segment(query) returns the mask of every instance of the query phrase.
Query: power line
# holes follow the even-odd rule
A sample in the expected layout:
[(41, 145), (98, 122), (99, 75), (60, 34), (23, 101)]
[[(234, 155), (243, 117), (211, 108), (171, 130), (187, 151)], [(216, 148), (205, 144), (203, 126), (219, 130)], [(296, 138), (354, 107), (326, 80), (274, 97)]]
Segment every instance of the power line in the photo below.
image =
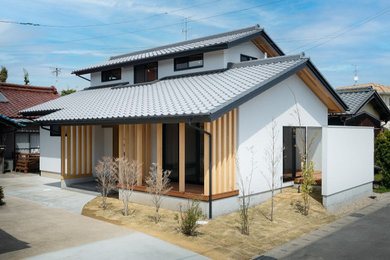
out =
[[(98, 39), (127, 34), (133, 34), (135, 33), (147, 31), (160, 29), (172, 26), (181, 25), (182, 25), (182, 22), (177, 22), (175, 23), (167, 24), (159, 26), (146, 28), (141, 29), (127, 32), (116, 33), (114, 34), (103, 35), (92, 37), (77, 39), (65, 41), (60, 41), (55, 44), (64, 44), (73, 42), (77, 42), (81, 41)], [(260, 7), (277, 3), (287, 0), (275, 0), (277, 1), (272, 1), (249, 7), (241, 9), (231, 11), (218, 14), (200, 18), (196, 19), (192, 19), (188, 21), (188, 23), (193, 22), (201, 21), (217, 17), (235, 13), (246, 11)], [(18, 45), (21, 46), (29, 46), (27, 45)]]
[(21, 25), (28, 26), (42, 27), (57, 28), (78, 28), (99, 27), (106, 26), (119, 25), (129, 23), (135, 23), (133, 22), (149, 19), (157, 16), (171, 14), (196, 7), (204, 5), (209, 5), (216, 2), (220, 2), (222, 0), (216, 0), (214, 1), (209, 1), (197, 4), (182, 8), (173, 10), (168, 12), (169, 11), (159, 13), (139, 19), (135, 19), (109, 23), (96, 24), (78, 25), (56, 25), (44, 24), (28, 22), (10, 21), (4, 20), (0, 20), (0, 23), (5, 23)]
[[(319, 41), (319, 43), (312, 46), (303, 50), (303, 51), (307, 51), (321, 46), (345, 34), (346, 33), (351, 31), (381, 16), (390, 11), (390, 7), (388, 7), (372, 15), (354, 23), (337, 32), (332, 36), (328, 36), (326, 40), (322, 42), (318, 40), (314, 42), (315, 43)], [(288, 52), (290, 53), (295, 52), (295, 51), (307, 46), (313, 44), (313, 41), (312, 43), (306, 44), (292, 50)]]

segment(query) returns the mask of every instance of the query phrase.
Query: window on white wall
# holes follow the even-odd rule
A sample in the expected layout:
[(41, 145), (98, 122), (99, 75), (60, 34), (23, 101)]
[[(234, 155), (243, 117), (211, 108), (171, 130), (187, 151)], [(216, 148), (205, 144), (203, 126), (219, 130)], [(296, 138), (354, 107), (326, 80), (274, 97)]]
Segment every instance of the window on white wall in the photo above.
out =
[(113, 69), (104, 71), (101, 72), (101, 81), (104, 82), (118, 80), (122, 79), (121, 78), (121, 68), (115, 68), (117, 69)]
[(257, 60), (257, 58), (255, 57), (250, 56), (242, 54), (240, 56), (240, 62), (255, 60)]
[(177, 71), (190, 69), (203, 67), (203, 54), (195, 54), (197, 55), (193, 55), (174, 59), (174, 70)]

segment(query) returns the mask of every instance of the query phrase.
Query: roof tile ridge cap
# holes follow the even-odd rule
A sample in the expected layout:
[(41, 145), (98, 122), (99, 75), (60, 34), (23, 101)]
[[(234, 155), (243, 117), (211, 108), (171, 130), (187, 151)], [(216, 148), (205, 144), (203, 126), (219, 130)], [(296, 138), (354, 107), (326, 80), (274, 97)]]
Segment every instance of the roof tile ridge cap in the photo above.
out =
[(355, 87), (341, 88), (337, 88), (334, 90), (341, 93), (354, 92), (362, 92), (373, 91), (377, 91), (371, 86), (357, 86)]
[[(53, 91), (50, 89), (33, 89), (29, 88), (15, 87), (7, 87), (7, 89), (2, 88), (4, 89), (2, 90), (7, 90), (18, 91), (27, 92), (42, 93), (53, 94)], [(0, 88), (1, 90), (1, 85)]]
[(262, 59), (249, 61), (234, 63), (230, 63), (230, 67), (228, 68), (236, 68), (252, 66), (267, 64), (272, 63), (283, 62), (293, 60), (309, 60), (309, 58), (307, 57), (303, 57), (299, 54), (297, 55), (279, 56), (275, 57)]
[(49, 90), (55, 86), (47, 86), (49, 87), (43, 86), (27, 85), (12, 83), (1, 82), (0, 85), (0, 89), (1, 87), (14, 88), (19, 88), (23, 89), (30, 88), (36, 90), (36, 89)]
[(185, 41), (181, 41), (165, 45), (163, 45), (147, 49), (120, 55), (112, 56), (109, 59), (109, 61), (126, 57), (143, 53), (162, 49), (184, 44), (187, 44), (204, 40), (206, 40), (219, 37), (226, 36), (230, 35), (247, 31), (256, 30), (260, 31), (264, 29), (257, 24), (256, 25), (231, 31), (215, 34), (197, 38)]

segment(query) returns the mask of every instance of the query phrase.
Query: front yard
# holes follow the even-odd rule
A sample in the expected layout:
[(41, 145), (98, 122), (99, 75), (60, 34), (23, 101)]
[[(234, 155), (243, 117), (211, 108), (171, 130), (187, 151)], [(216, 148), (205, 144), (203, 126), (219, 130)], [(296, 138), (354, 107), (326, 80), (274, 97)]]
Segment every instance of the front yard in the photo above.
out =
[(130, 216), (123, 216), (123, 202), (115, 198), (108, 198), (107, 210), (101, 209), (101, 198), (97, 197), (86, 204), (83, 210), (83, 215), (106, 221), (142, 232), (214, 259), (247, 259), (263, 253), (333, 221), (338, 217), (329, 215), (320, 203), (311, 197), (311, 209), (308, 216), (303, 216), (299, 211), (299, 203), (301, 196), (294, 187), (282, 190), (284, 192), (275, 196), (275, 209), (274, 222), (269, 221), (270, 209), (270, 200), (260, 205), (250, 209), (251, 223), (249, 236), (241, 234), (239, 228), (240, 224), (238, 212), (215, 218), (206, 224), (199, 227), (199, 234), (195, 237), (188, 237), (179, 232), (176, 218), (177, 212), (161, 209), (161, 221), (156, 225), (153, 220), (154, 208), (129, 202)]

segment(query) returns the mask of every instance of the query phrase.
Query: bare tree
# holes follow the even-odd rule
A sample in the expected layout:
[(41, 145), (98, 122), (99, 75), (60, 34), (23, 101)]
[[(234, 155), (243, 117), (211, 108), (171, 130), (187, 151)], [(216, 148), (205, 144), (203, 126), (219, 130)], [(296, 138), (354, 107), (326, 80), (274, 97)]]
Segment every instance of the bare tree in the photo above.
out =
[(281, 158), (282, 148), (278, 146), (277, 142), (277, 138), (279, 134), (277, 122), (273, 119), (272, 122), (270, 135), (271, 139), (270, 144), (266, 152), (266, 156), (269, 163), (269, 170), (271, 174), (271, 181), (268, 181), (268, 178), (266, 178), (267, 182), (271, 189), (271, 213), (270, 220), (273, 221), (274, 219), (274, 198), (276, 186), (276, 181), (277, 171)]
[(248, 175), (244, 177), (241, 173), (240, 170), (240, 163), (237, 157), (236, 161), (239, 180), (239, 189), (241, 192), (241, 196), (239, 197), (240, 203), (240, 210), (239, 214), (240, 218), (240, 229), (241, 233), (245, 235), (249, 235), (250, 223), (250, 217), (249, 212), (251, 197), (250, 199), (250, 194), (252, 179), (254, 168), (253, 147), (250, 148), (251, 156), (251, 169)]
[(124, 216), (128, 216), (129, 213), (128, 208), (128, 203), (133, 192), (135, 186), (137, 182), (137, 179), (139, 168), (136, 162), (135, 161), (129, 162), (129, 160), (124, 157), (120, 157), (115, 160), (116, 168), (118, 175), (118, 181), (120, 186), (122, 190), (122, 199), (124, 206)]
[[(313, 190), (312, 185), (316, 183), (313, 176), (314, 168), (314, 163), (310, 157), (309, 159), (309, 153), (311, 150), (314, 141), (318, 134), (318, 130), (314, 133), (309, 142), (306, 141), (306, 131), (296, 131), (296, 136), (298, 137), (301, 148), (299, 151), (300, 158), (302, 163), (302, 176), (303, 180), (301, 188), (302, 192), (303, 204), (302, 212), (305, 216), (309, 214), (310, 204), (310, 195)], [(295, 93), (289, 88), (293, 96), (295, 104), (295, 113), (297, 117), (298, 121), (299, 127), (302, 128), (301, 114), (299, 110), (297, 99)]]
[(106, 209), (106, 200), (109, 193), (116, 188), (116, 182), (117, 178), (116, 173), (114, 162), (112, 157), (108, 157), (106, 156), (100, 160), (95, 168), (98, 185), (97, 187), (102, 197), (102, 205), (103, 209)]
[(171, 171), (166, 170), (164, 171), (160, 169), (156, 163), (155, 164), (154, 162), (150, 168), (149, 175), (146, 180), (146, 184), (148, 185), (147, 190), (152, 196), (152, 201), (155, 207), (155, 215), (154, 217), (155, 223), (158, 223), (160, 219), (159, 212), (163, 198), (163, 197), (166, 193), (172, 189), (169, 184), (170, 184), (170, 180), (169, 177), (171, 173)]

